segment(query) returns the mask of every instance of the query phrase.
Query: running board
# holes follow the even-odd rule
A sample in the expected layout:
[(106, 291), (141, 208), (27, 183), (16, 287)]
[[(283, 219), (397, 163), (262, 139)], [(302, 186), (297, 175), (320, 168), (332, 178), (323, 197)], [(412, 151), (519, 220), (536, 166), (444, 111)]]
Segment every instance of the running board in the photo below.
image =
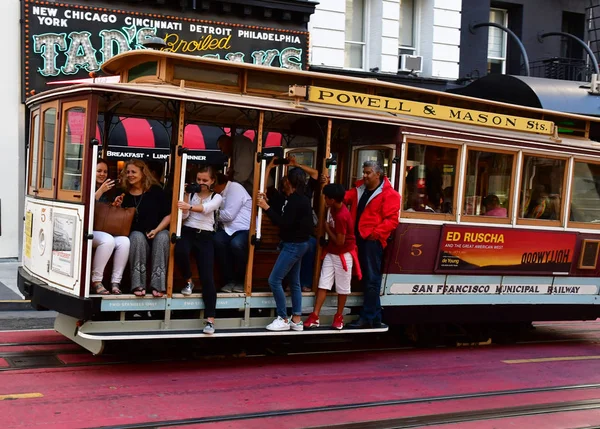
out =
[(89, 333), (79, 330), (77, 336), (87, 340), (106, 341), (126, 340), (163, 339), (198, 338), (220, 338), (253, 337), (292, 336), (307, 335), (332, 335), (355, 334), (369, 334), (387, 332), (389, 327), (383, 324), (380, 328), (361, 329), (347, 327), (341, 330), (336, 329), (329, 327), (323, 327), (307, 329), (302, 331), (269, 331), (263, 328), (217, 329), (214, 334), (204, 334), (201, 329), (189, 330), (140, 331), (132, 332), (97, 332)]

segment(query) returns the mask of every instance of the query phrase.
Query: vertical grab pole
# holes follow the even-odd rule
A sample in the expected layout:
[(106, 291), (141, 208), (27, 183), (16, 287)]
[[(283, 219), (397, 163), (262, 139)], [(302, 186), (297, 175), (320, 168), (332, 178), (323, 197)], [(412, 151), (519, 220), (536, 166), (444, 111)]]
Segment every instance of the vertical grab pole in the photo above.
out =
[[(325, 207), (323, 195), (321, 193), (318, 215), (317, 213), (318, 220), (317, 237), (318, 237), (315, 255), (315, 261), (313, 275), (313, 285), (312, 289), (315, 293), (318, 285), (320, 275), (322, 247), (320, 244), (321, 239), (324, 235), (324, 228), (323, 224), (325, 220)], [(326, 136), (324, 157), (321, 169), (322, 174), (327, 170), (327, 163), (330, 157), (331, 151), (330, 152), (332, 128), (332, 119), (328, 119)]]
[[(185, 121), (185, 108), (186, 102), (182, 101), (180, 103), (177, 121), (177, 147), (173, 154), (175, 158), (172, 164), (174, 169), (173, 186), (171, 205), (171, 216), (169, 229), (171, 240), (167, 271), (167, 303), (172, 297), (173, 292), (174, 268), (174, 250), (178, 235), (178, 230), (180, 234), (180, 222), (181, 214), (178, 209), (177, 205), (181, 191), (182, 177), (182, 173), (183, 159), (185, 154), (183, 149)], [(171, 313), (170, 305), (167, 305), (164, 322), (165, 327), (169, 325)]]
[[(336, 161), (331, 158), (333, 158), (331, 152), (329, 158), (327, 161), (327, 165), (329, 168), (329, 184), (331, 184), (335, 183), (335, 178), (337, 166), (337, 162)], [(331, 218), (331, 211), (328, 207), (325, 222), (329, 222)], [(327, 233), (326, 232), (324, 236), (326, 241), (328, 241), (329, 237)]]
[[(178, 208), (177, 213), (177, 218), (176, 235), (175, 240), (179, 239), (181, 236), (181, 231), (183, 219), (182, 218), (182, 210)], [(181, 174), (179, 182), (179, 186), (178, 201), (183, 200), (185, 191), (185, 174)], [(188, 156), (185, 150), (182, 155), (181, 166), (181, 171), (185, 172), (187, 168), (187, 160)]]
[(391, 180), (391, 184), (393, 189), (395, 189), (397, 171), (397, 167), (400, 162), (400, 158), (396, 156), (395, 156), (392, 161)]
[[(266, 164), (266, 160), (260, 153), (256, 156), (261, 158), (260, 166), (260, 177), (259, 192), (264, 194), (265, 190), (265, 185), (266, 177), (265, 179)], [(258, 207), (257, 219), (256, 232), (256, 241), (259, 242), (261, 238), (262, 222), (262, 216), (263, 212), (262, 208)]]
[[(90, 191), (88, 210), (88, 230), (84, 235), (88, 240), (88, 248), (92, 249), (93, 231), (94, 220), (95, 200), (95, 193), (96, 191), (95, 186), (90, 186)], [(98, 154), (98, 140), (92, 138), (91, 144), (92, 146), (91, 183), (95, 184)], [(91, 268), (92, 252), (88, 251), (86, 255), (85, 268), (85, 272), (91, 274)], [(89, 297), (90, 287), (85, 287), (84, 297)]]
[[(246, 295), (250, 295), (252, 288), (252, 279), (254, 256), (256, 241), (256, 235), (251, 233), (257, 229), (257, 205), (256, 207), (257, 196), (259, 189), (258, 187), (260, 179), (259, 175), (260, 171), (257, 165), (258, 163), (258, 157), (256, 158), (253, 175), (253, 183), (251, 219), (248, 250), (248, 259), (244, 284), (244, 291)], [(257, 154), (262, 153), (264, 112), (265, 111), (259, 111), (259, 117), (256, 150)]]

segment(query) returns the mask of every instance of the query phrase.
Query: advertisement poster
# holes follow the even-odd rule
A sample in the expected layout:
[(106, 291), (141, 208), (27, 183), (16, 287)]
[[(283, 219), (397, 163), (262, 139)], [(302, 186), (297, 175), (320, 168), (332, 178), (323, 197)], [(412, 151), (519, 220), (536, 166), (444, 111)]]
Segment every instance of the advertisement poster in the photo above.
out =
[(99, 71), (102, 64), (117, 54), (137, 49), (144, 49), (143, 44), (146, 38), (157, 36), (165, 40), (167, 46), (161, 50), (177, 53), (298, 70), (307, 68), (309, 32), (272, 28), (228, 22), (210, 20), (200, 14), (180, 16), (150, 14), (143, 10), (143, 4), (136, 10), (112, 9), (92, 6), (34, 0), (23, 2), (23, 19), (30, 25), (24, 26), (24, 88), (25, 96), (31, 95), (31, 90), (38, 92), (49, 89), (52, 82), (80, 78), (88, 78), (89, 72)]
[(444, 225), (436, 268), (437, 273), (456, 273), (463, 272), (471, 274), (478, 273), (523, 274), (542, 274), (569, 273), (573, 261), (576, 238), (576, 233), (479, 227), (456, 226)]
[(33, 212), (27, 210), (25, 218), (25, 225), (24, 230), (25, 234), (24, 253), (27, 258), (31, 258), (31, 245), (32, 241), (33, 223)]
[(55, 272), (72, 277), (73, 275), (74, 251), (74, 237), (76, 224), (77, 220), (76, 216), (57, 213), (54, 217), (53, 228), (52, 253), (51, 269)]

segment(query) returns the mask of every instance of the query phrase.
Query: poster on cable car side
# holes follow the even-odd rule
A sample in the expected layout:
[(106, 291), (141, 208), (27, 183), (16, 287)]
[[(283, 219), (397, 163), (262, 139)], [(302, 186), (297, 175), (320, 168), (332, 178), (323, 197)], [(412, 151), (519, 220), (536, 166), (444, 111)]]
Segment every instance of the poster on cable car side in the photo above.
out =
[(53, 230), (52, 253), (51, 267), (52, 271), (71, 277), (73, 276), (74, 249), (74, 241), (75, 229), (77, 220), (76, 216), (57, 213), (54, 215)]
[(471, 274), (480, 273), (493, 274), (544, 274), (569, 273), (573, 261), (577, 234), (569, 232), (477, 227), (445, 225), (442, 230), (442, 237), (435, 271), (439, 273), (466, 273)]

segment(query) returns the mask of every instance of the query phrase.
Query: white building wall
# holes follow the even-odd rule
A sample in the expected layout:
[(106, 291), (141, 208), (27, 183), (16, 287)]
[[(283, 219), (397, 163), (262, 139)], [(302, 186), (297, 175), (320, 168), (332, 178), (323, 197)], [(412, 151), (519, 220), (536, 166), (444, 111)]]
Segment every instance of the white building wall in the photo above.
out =
[(339, 68), (343, 68), (344, 64), (345, 20), (345, 0), (321, 0), (316, 8), (315, 12), (311, 17), (308, 27), (310, 34), (310, 64), (317, 66), (326, 66)]
[[(419, 76), (451, 79), (458, 79), (459, 73), (461, 6), (463, 0), (415, 0), (415, 10), (416, 54), (423, 56), (423, 71)], [(367, 52), (366, 71), (378, 67), (381, 73), (397, 73), (398, 69), (399, 0), (367, 0)], [(324, 66), (343, 68), (344, 62), (345, 0), (321, 0), (309, 22), (311, 37), (311, 65)]]
[(0, 177), (2, 184), (0, 188), (0, 224), (1, 228), (0, 241), (0, 258), (14, 258), (19, 256), (19, 249), (22, 226), (22, 215), (24, 180), (24, 145), (22, 140), (24, 127), (25, 109), (21, 102), (21, 53), (20, 0), (3, 0), (0, 4), (0, 25), (10, 41), (4, 44), (3, 53), (3, 64), (0, 68), (0, 92), (2, 99), (0, 106)]

